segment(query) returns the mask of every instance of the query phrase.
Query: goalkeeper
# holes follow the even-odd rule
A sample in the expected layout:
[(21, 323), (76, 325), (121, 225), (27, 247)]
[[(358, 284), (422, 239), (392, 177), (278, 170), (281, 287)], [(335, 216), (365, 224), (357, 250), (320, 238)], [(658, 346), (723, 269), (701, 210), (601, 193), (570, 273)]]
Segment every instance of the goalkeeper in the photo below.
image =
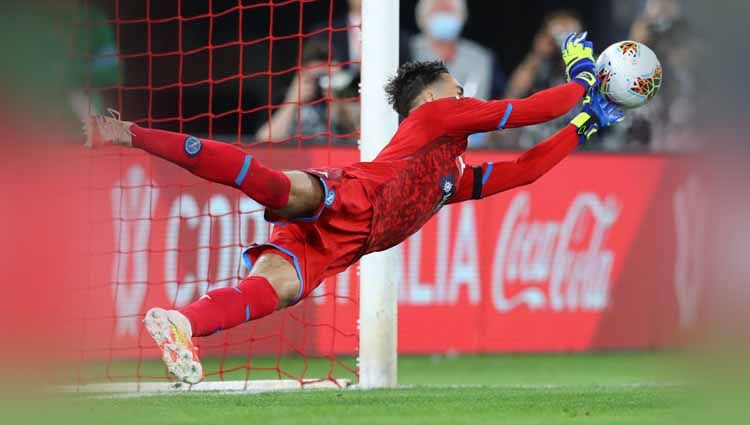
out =
[[(257, 319), (299, 302), (313, 291), (323, 280), (344, 270), (366, 254), (391, 248), (419, 230), (445, 204), (476, 200), (535, 181), (602, 128), (621, 120), (624, 114), (598, 94), (592, 47), (585, 34), (571, 34), (562, 45), (568, 82), (521, 100), (484, 101), (463, 97), (463, 89), (441, 62), (419, 62), (403, 64), (386, 88), (391, 105), (405, 119), (391, 141), (373, 162), (357, 163), (338, 168), (279, 171), (269, 168), (235, 146), (186, 135), (144, 128), (118, 119), (95, 115), (86, 125), (90, 145), (105, 142), (137, 147), (172, 162), (205, 179), (237, 188), (266, 207), (266, 220), (277, 223), (268, 243), (251, 246), (242, 254), (250, 275), (235, 287), (212, 290), (192, 304), (179, 310), (150, 309), (144, 318), (145, 326), (161, 349), (168, 370), (185, 383), (197, 383), (204, 375), (192, 338), (205, 336)], [(582, 112), (567, 126), (514, 161), (468, 165), (462, 160), (469, 134), (543, 123), (565, 114), (586, 96)]]

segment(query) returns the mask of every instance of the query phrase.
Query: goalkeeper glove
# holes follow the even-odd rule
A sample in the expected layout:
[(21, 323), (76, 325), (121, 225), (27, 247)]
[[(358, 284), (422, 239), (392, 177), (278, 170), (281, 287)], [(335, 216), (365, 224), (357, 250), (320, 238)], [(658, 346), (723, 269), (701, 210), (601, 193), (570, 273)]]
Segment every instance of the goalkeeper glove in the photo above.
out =
[(577, 128), (580, 143), (587, 141), (600, 130), (616, 123), (621, 122), (624, 118), (624, 112), (613, 103), (608, 101), (596, 88), (584, 99), (584, 106), (581, 112), (570, 123)]
[(587, 40), (587, 32), (578, 34), (572, 33), (566, 37), (562, 44), (562, 56), (565, 67), (566, 81), (574, 81), (583, 86), (587, 92), (596, 83), (597, 79), (595, 69), (595, 65), (593, 47), (593, 43)]

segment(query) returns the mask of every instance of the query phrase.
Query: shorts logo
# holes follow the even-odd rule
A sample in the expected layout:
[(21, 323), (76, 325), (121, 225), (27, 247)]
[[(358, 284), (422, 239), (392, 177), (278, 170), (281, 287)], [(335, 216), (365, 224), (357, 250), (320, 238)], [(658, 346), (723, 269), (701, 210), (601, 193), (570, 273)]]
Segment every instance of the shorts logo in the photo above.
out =
[(336, 197), (336, 193), (334, 189), (330, 189), (326, 195), (325, 202), (324, 202), (326, 207), (330, 207), (334, 202)]
[(197, 138), (193, 136), (188, 136), (184, 143), (184, 150), (188, 157), (193, 157), (200, 153), (202, 146), (202, 142)]
[(440, 187), (442, 194), (442, 198), (436, 206), (433, 211), (435, 213), (441, 209), (448, 201), (454, 194), (455, 190), (455, 180), (453, 176), (449, 175), (444, 177), (440, 179)]

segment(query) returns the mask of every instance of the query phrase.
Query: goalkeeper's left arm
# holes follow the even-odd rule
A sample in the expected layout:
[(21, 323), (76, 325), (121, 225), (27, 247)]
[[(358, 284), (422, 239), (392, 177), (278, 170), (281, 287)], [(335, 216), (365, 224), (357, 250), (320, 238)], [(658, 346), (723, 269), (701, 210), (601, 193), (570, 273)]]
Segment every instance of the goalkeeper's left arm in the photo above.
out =
[(449, 203), (455, 203), (473, 199), (479, 199), (520, 186), (532, 183), (546, 173), (576, 149), (579, 144), (585, 143), (602, 128), (606, 127), (622, 120), (624, 115), (614, 104), (610, 103), (596, 90), (585, 100), (583, 110), (564, 128), (542, 143), (529, 150), (514, 161), (486, 163), (481, 166), (467, 167), (466, 174), (462, 179), (457, 193), (450, 199)]
[(533, 125), (550, 121), (566, 114), (577, 104), (596, 83), (593, 44), (586, 40), (586, 33), (569, 35), (562, 47), (562, 55), (566, 70), (567, 83), (537, 93), (525, 99), (507, 99), (487, 102), (479, 99), (467, 98), (448, 100), (439, 103), (436, 116), (443, 119), (444, 129), (458, 136), (462, 136), (478, 133)]
[(525, 99), (500, 101), (508, 104), (509, 112), (506, 121), (500, 128), (513, 128), (537, 124), (550, 121), (568, 113), (597, 83), (594, 58), (593, 43), (586, 39), (587, 32), (579, 34), (571, 33), (562, 44), (562, 58), (565, 66), (566, 80), (569, 84), (559, 86), (539, 92)]

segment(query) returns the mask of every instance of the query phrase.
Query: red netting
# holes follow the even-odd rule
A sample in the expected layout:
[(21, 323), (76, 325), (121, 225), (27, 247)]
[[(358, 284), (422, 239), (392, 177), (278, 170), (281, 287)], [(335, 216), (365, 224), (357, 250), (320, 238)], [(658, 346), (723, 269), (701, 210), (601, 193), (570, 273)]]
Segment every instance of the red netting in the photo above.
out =
[[(122, 112), (123, 119), (147, 126), (221, 140), (240, 145), (271, 166), (284, 169), (326, 165), (333, 145), (354, 143), (358, 136), (357, 60), (357, 49), (344, 51), (336, 46), (340, 40), (357, 40), (358, 25), (350, 25), (344, 1), (323, 0), (245, 1), (116, 0), (96, 2), (82, 2), (77, 39), (79, 58), (86, 68), (86, 96), (95, 110), (110, 107)], [(241, 250), (253, 242), (263, 242), (270, 232), (259, 205), (235, 191), (196, 178), (178, 167), (135, 150), (107, 147), (92, 151), (88, 160), (88, 232), (90, 272), (80, 291), (81, 307), (79, 383), (170, 379), (158, 358), (158, 352), (140, 322), (150, 306), (177, 307), (190, 303), (210, 289), (235, 285), (249, 273), (241, 261)], [(357, 307), (356, 269), (352, 269), (319, 287), (312, 297), (293, 308), (199, 341), (207, 379), (356, 379)]]

